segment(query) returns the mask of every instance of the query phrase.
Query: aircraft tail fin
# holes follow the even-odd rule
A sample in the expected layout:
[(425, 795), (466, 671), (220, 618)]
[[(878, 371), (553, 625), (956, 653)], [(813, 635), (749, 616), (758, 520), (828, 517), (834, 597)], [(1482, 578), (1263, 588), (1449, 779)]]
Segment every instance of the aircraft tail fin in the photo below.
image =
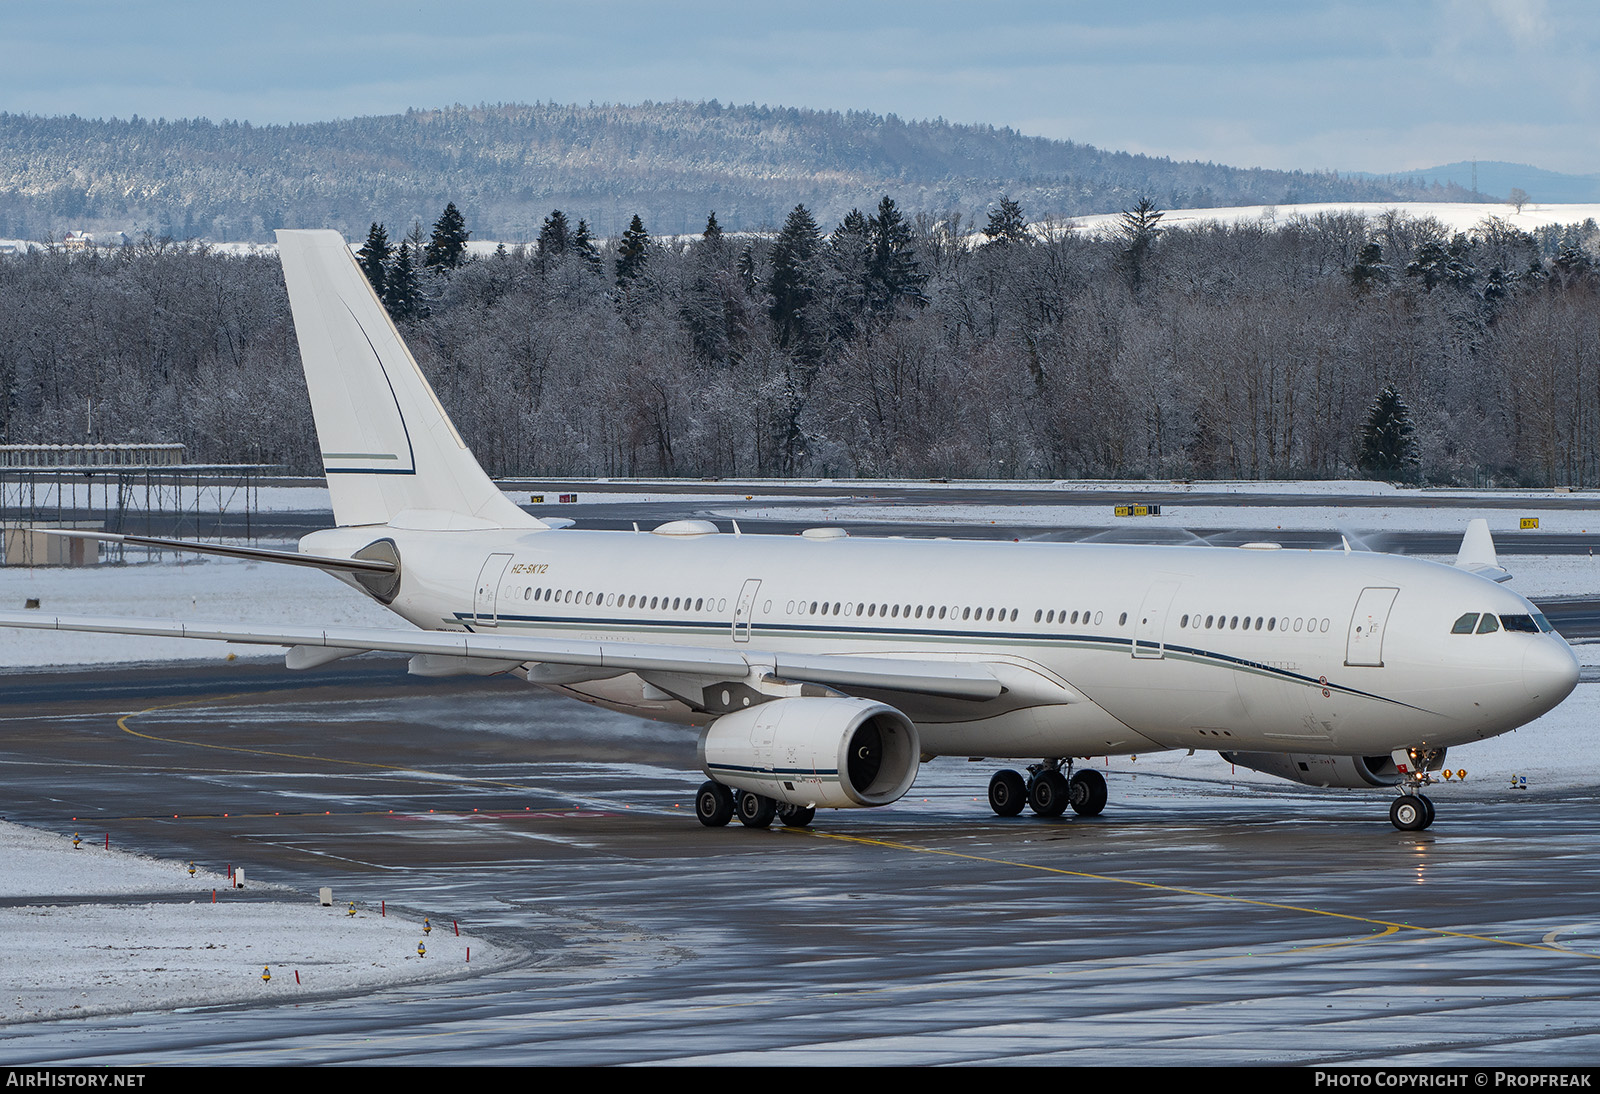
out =
[(485, 474), (448, 417), (339, 232), (329, 230), (279, 231), (276, 235), (336, 521), (339, 526), (399, 523), (441, 528), (498, 527), (545, 527), (506, 498)]

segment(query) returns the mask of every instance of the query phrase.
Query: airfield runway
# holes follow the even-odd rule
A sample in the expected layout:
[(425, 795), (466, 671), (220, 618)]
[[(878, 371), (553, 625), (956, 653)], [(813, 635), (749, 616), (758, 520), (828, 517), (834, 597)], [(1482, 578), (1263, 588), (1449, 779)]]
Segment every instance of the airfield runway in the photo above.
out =
[(416, 911), (526, 951), (523, 965), (470, 980), (289, 1007), (238, 1007), (0, 1026), (0, 1061), (6, 1064), (421, 1063), (439, 1064), (780, 1063), (1410, 1064), (1547, 1065), (1600, 1058), (1599, 785), (1559, 793), (1440, 789), (1438, 824), (1421, 834), (1391, 828), (1383, 796), (1192, 780), (1113, 762), (1111, 807), (1098, 819), (994, 818), (982, 797), (993, 765), (942, 760), (926, 766), (910, 796), (888, 809), (821, 814), (814, 830), (705, 830), (692, 819), (693, 734), (593, 710), (508, 680), (421, 680), (404, 675), (404, 661), (372, 657), (298, 675), (262, 664), (179, 665), (9, 675), (0, 757), (5, 817), (50, 831), (110, 832), (115, 846), (211, 865), (244, 864), (253, 879)]

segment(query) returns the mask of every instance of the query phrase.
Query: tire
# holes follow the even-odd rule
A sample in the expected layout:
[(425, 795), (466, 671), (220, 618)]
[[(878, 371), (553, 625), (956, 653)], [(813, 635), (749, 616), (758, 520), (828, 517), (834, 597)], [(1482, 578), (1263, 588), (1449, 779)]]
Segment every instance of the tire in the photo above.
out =
[(1406, 794), (1396, 798), (1390, 806), (1390, 819), (1394, 826), (1401, 831), (1420, 831), (1426, 829), (1431, 819), (1431, 811), (1426, 799), (1417, 795)]
[(1426, 829), (1431, 826), (1435, 818), (1435, 807), (1430, 798), (1425, 795), (1419, 794), (1416, 796), (1424, 803), (1426, 810), (1426, 819), (1423, 827)]
[(1074, 774), (1068, 785), (1068, 800), (1073, 810), (1080, 816), (1097, 816), (1104, 810), (1108, 799), (1108, 790), (1103, 776), (1097, 770), (1085, 769)]
[(989, 786), (989, 803), (996, 814), (1003, 817), (1015, 816), (1021, 813), (1028, 803), (1028, 790), (1026, 782), (1018, 772), (1011, 770), (1001, 770), (992, 777)]
[(732, 818), (734, 811), (734, 801), (732, 792), (727, 786), (713, 781), (706, 781), (697, 791), (695, 802), (696, 815), (701, 824), (708, 827), (719, 827), (727, 825)]
[(815, 807), (805, 807), (794, 805), (782, 804), (777, 807), (777, 817), (786, 827), (807, 827), (812, 824), (816, 812)]
[(736, 803), (736, 812), (741, 823), (747, 827), (764, 829), (770, 827), (775, 817), (778, 803), (774, 800), (745, 790), (739, 796)]
[(1048, 771), (1035, 778), (1029, 792), (1029, 802), (1035, 814), (1045, 817), (1055, 817), (1061, 815), (1068, 805), (1069, 789), (1066, 778), (1056, 771)]

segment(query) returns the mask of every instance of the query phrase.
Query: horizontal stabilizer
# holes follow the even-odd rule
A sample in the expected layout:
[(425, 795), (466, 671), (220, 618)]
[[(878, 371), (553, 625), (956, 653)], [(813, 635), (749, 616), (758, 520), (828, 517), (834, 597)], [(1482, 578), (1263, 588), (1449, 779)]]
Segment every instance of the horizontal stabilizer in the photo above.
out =
[(222, 544), (110, 533), (52, 529), (38, 529), (43, 533), (65, 538), (86, 539), (166, 550), (181, 551), (308, 567), (329, 571), (377, 574), (393, 573), (398, 568), (395, 562), (378, 559), (350, 559), (302, 554), (298, 552), (264, 549)]
[(1511, 574), (1499, 564), (1496, 551), (1487, 522), (1484, 518), (1473, 518), (1468, 524), (1454, 566), (1499, 582), (1511, 579)]

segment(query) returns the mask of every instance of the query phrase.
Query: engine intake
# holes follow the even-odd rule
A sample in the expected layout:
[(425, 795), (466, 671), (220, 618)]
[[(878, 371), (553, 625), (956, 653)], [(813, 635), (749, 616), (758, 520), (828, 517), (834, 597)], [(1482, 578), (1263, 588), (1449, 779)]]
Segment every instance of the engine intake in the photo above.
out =
[(921, 746), (914, 726), (904, 714), (882, 702), (842, 697), (797, 697), (778, 699), (720, 717), (700, 736), (699, 759), (705, 774), (719, 782), (794, 805), (845, 808), (887, 805), (901, 797), (915, 781)]

